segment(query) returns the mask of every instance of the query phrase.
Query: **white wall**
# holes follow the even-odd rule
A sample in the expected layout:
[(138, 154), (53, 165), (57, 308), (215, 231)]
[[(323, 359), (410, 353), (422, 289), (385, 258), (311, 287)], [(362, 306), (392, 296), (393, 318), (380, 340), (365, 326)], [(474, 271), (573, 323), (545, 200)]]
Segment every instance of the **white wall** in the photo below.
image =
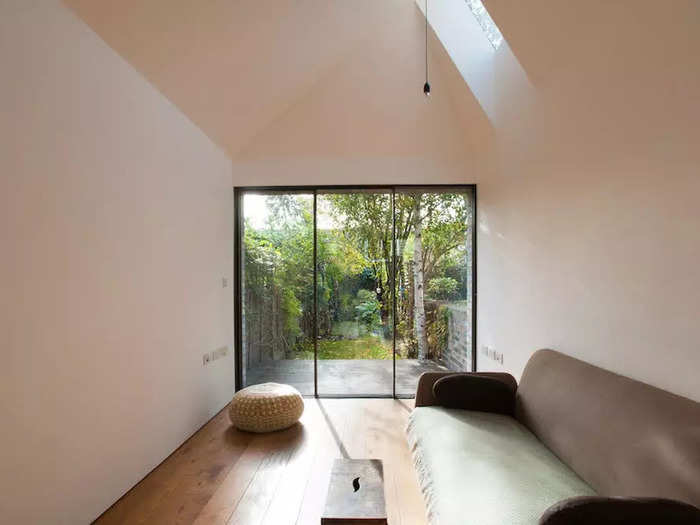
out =
[[(700, 311), (700, 148), (700, 69), (696, 60), (700, 53), (700, 3), (683, 1), (660, 4), (652, 1), (594, 2), (553, 2), (542, 0), (518, 3), (495, 0), (488, 5), (534, 86), (536, 101), (514, 93), (499, 103), (512, 107), (515, 117), (495, 127), (496, 140), (488, 170), (479, 178), (479, 346), (488, 345), (504, 353), (504, 368), (519, 376), (529, 356), (537, 348), (550, 347), (700, 401), (700, 324), (697, 319)], [(502, 368), (480, 355), (480, 369)]]
[(232, 342), (232, 288), (222, 288), (221, 278), (232, 278), (232, 202), (230, 161), (207, 137), (57, 0), (0, 2), (0, 247), (0, 306), (2, 358), (0, 369), (0, 523), (88, 523), (162, 460), (228, 402), (234, 385), (232, 355), (202, 367), (202, 354)]

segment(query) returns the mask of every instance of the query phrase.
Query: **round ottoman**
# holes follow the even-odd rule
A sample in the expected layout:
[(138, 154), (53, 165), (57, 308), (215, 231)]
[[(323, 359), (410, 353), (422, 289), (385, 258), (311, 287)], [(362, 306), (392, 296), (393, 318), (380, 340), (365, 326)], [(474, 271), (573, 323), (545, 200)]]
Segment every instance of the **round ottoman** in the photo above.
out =
[(251, 432), (261, 433), (284, 429), (296, 423), (302, 415), (304, 408), (304, 403), (301, 394), (294, 388), (288, 385), (273, 383), (264, 383), (243, 388), (235, 394), (229, 408), (229, 414), (231, 422), (236, 428)]

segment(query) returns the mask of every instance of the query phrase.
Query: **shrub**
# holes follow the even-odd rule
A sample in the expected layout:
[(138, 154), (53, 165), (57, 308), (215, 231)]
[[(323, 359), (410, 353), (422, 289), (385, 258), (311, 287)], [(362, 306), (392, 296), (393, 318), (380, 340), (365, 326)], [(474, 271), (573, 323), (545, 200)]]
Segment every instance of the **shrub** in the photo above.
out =
[(357, 292), (357, 297), (360, 302), (355, 306), (356, 320), (362, 324), (370, 334), (381, 326), (381, 309), (380, 304), (376, 297), (375, 293), (369, 290), (362, 289)]
[(443, 300), (455, 299), (458, 286), (458, 282), (454, 279), (450, 277), (438, 277), (430, 280), (427, 285), (427, 291), (430, 298)]

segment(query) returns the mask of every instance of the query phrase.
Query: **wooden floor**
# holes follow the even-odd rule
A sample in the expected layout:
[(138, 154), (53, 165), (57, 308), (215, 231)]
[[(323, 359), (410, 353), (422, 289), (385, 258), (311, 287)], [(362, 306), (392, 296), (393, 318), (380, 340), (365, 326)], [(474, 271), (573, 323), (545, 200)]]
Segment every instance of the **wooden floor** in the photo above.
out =
[(230, 426), (225, 409), (185, 443), (162, 464), (99, 518), (96, 523), (148, 523), (247, 524), (281, 525), (290, 524), (319, 524), (325, 500), (332, 462), (335, 457), (378, 458), (384, 460), (385, 492), (389, 525), (425, 524), (425, 509), (403, 431), (414, 400), (375, 399), (323, 399), (305, 398), (305, 410), (300, 424), (281, 432), (259, 435), (236, 431)]

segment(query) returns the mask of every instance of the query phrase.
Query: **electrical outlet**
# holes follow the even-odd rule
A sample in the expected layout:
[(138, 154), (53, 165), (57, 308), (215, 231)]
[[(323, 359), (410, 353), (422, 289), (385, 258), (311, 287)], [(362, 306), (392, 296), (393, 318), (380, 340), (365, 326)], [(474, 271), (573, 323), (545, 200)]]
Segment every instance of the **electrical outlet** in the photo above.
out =
[(214, 350), (211, 354), (212, 356), (212, 360), (216, 360), (225, 357), (228, 353), (228, 346), (224, 346)]
[(503, 353), (497, 351), (493, 348), (486, 345), (482, 345), (481, 350), (482, 354), (490, 359), (500, 363), (502, 365), (504, 361)]
[(226, 277), (222, 277), (222, 288), (224, 288), (228, 287), (228, 279)]
[(203, 366), (205, 366), (210, 363), (211, 359), (211, 355), (209, 353), (205, 353), (202, 358)]

